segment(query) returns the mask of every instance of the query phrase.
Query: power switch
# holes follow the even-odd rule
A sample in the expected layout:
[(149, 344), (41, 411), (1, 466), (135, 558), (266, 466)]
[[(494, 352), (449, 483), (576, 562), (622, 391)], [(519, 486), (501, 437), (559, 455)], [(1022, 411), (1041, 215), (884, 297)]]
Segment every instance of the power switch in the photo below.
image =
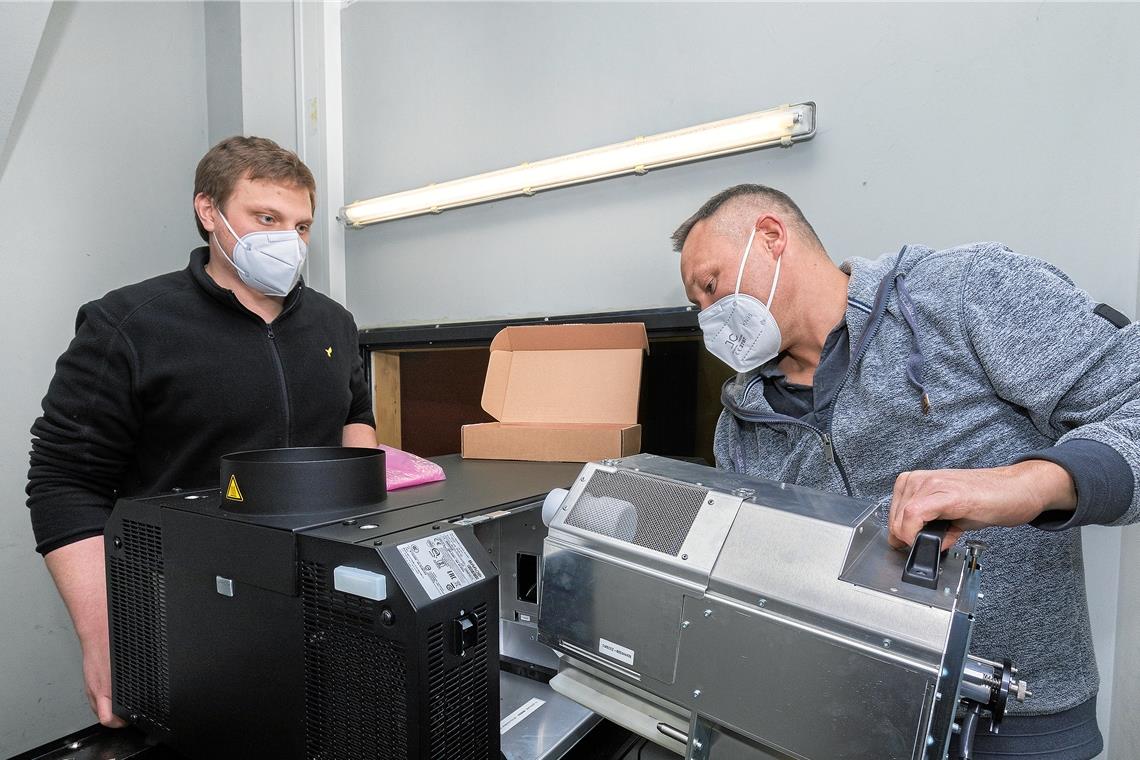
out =
[(474, 614), (468, 613), (461, 615), (452, 621), (453, 634), (452, 641), (453, 653), (460, 656), (466, 656), (468, 650), (473, 648), (477, 644), (478, 634), (477, 619)]

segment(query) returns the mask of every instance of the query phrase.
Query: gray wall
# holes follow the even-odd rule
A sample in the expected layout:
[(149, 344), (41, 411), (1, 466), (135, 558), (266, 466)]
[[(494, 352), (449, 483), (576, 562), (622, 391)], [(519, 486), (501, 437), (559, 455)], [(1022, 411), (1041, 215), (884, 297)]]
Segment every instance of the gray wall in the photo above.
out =
[(0, 7), (0, 172), (2, 172), (8, 133), (14, 121), (17, 110), (51, 6), (50, 2), (26, 3), (6, 3)]
[(684, 303), (667, 237), (676, 224), (713, 192), (739, 181), (762, 181), (783, 188), (800, 201), (835, 257), (878, 255), (908, 241), (941, 245), (992, 238), (1058, 263), (1101, 298), (1131, 311), (1136, 297), (1140, 155), (1133, 147), (1140, 108), (1140, 50), (1134, 43), (1140, 6), (1002, 5), (546, 4), (356, 4), (343, 11), (346, 196), (357, 199), (800, 100), (818, 101), (820, 132), (814, 141), (786, 150), (770, 150), (351, 231), (347, 243), (350, 305), (362, 326), (669, 305)]
[(1120, 569), (1120, 588), (1118, 610), (1116, 669), (1114, 696), (1112, 708), (1111, 735), (1112, 758), (1140, 758), (1140, 725), (1135, 716), (1136, 705), (1140, 704), (1140, 647), (1136, 642), (1137, 632), (1140, 628), (1140, 526), (1132, 526), (1123, 530)]
[(0, 511), (0, 726), (0, 755), (4, 757), (94, 723), (83, 690), (77, 644), (68, 618), (34, 546), (23, 495), (27, 469), (28, 433), (58, 356), (72, 337), (76, 308), (116, 286), (184, 266), (189, 248), (198, 243), (190, 203), (193, 168), (206, 147), (205, 73), (202, 3), (57, 4), (52, 9), (11, 140), (9, 160), (0, 177), (0, 259), (4, 266), (5, 286), (0, 308), (3, 350), (0, 354), (0, 482), (6, 507)]
[[(835, 258), (879, 255), (912, 241), (938, 246), (973, 240), (999, 240), (1060, 265), (1095, 296), (1135, 316), (1140, 255), (1140, 166), (1135, 127), (1140, 119), (1140, 49), (1135, 44), (1140, 5), (997, 5), (551, 4), (355, 4), (342, 14), (346, 198), (359, 199), (800, 100), (818, 101), (820, 130), (815, 140), (786, 150), (770, 150), (376, 226), (347, 233), (348, 304), (363, 327), (677, 305), (685, 302), (667, 237), (676, 224), (718, 189), (743, 181), (762, 181), (784, 189), (799, 201)], [(1120, 531), (1093, 528), (1085, 532), (1090, 602), (1102, 675), (1101, 726), (1109, 727), (1116, 634), (1140, 626), (1136, 603), (1117, 621)], [(1121, 678), (1140, 682), (1133, 651)]]

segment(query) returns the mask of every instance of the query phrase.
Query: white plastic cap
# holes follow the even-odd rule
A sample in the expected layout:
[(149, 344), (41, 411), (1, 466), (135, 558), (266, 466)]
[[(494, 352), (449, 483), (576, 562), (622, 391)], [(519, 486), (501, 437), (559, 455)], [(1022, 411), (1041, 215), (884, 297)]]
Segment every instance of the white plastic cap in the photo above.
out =
[(542, 513), (542, 519), (545, 525), (549, 527), (554, 517), (568, 495), (569, 491), (567, 489), (555, 488), (546, 497), (543, 504)]
[(335, 590), (365, 598), (377, 601), (382, 601), (386, 599), (386, 577), (382, 574), (367, 570), (345, 566), (337, 566), (334, 570), (333, 577), (334, 581), (333, 586)]

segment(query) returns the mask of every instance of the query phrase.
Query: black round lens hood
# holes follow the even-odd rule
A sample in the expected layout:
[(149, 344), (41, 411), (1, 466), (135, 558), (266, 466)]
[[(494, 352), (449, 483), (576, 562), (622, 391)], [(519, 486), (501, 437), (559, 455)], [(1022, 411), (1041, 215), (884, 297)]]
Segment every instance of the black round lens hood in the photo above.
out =
[(220, 468), (221, 508), (228, 512), (255, 515), (307, 515), (338, 511), (377, 503), (386, 497), (385, 452), (380, 449), (341, 447), (302, 447), (235, 452), (221, 457)]

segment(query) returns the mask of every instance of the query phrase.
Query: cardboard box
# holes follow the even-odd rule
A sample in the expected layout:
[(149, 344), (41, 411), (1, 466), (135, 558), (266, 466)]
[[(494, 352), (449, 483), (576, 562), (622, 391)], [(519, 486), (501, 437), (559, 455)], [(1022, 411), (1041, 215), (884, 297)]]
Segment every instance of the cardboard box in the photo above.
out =
[(609, 324), (542, 325), (506, 327), (493, 338), (481, 406), (498, 422), (468, 425), (462, 427), (462, 456), (467, 458), (581, 462), (640, 453), (641, 429), (637, 419), (643, 353), (649, 350), (643, 323), (615, 323)]

